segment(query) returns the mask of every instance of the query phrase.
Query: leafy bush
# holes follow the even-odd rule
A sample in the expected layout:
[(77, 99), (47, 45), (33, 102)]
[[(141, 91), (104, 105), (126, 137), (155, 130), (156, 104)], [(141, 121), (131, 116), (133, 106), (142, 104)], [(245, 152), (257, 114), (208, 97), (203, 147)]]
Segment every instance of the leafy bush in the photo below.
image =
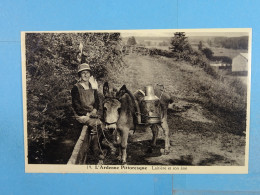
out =
[(202, 51), (208, 59), (212, 61), (221, 62), (227, 64), (232, 64), (232, 59), (230, 57), (224, 56), (213, 56), (214, 52), (210, 49), (209, 48), (205, 48), (203, 49), (202, 50)]
[(211, 49), (207, 48), (203, 48), (205, 49), (202, 49), (202, 51), (208, 59), (211, 59), (214, 53)]
[(128, 37), (127, 45), (136, 45), (137, 44), (136, 40), (134, 36), (133, 36), (129, 38)]
[(172, 52), (164, 50), (158, 49), (154, 49), (156, 48), (152, 49), (149, 49), (149, 55), (152, 56), (156, 56), (156, 55), (168, 57), (173, 57), (173, 56)]
[[(72, 115), (71, 104), (70, 90), (76, 82), (77, 74), (77, 64), (86, 62), (90, 64), (94, 74), (97, 78), (101, 78), (105, 76), (108, 69), (115, 68), (123, 66), (120, 44), (120, 33), (27, 33), (25, 38), (26, 40), (26, 81), (27, 99), (28, 139), (29, 161), (34, 162), (37, 158), (41, 163), (44, 148), (46, 144), (66, 130), (66, 126), (70, 121)], [(83, 46), (82, 53), (79, 48), (79, 44)]]

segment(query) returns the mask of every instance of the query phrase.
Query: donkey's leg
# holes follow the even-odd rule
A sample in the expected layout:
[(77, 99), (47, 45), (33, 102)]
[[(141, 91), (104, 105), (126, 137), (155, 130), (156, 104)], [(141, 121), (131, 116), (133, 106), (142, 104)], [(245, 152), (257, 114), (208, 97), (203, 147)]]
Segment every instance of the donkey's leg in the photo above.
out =
[(152, 126), (151, 124), (151, 127), (153, 135), (151, 146), (156, 146), (156, 143), (158, 136), (159, 129), (157, 124), (153, 124)]
[(122, 164), (126, 164), (127, 152), (126, 154), (127, 145), (129, 130), (128, 128), (124, 128), (123, 130), (122, 128), (122, 138), (121, 142), (122, 156)]
[(118, 148), (118, 153), (117, 160), (121, 162), (122, 162), (122, 149), (120, 144)]
[(118, 141), (117, 139), (118, 151), (118, 155), (117, 159), (121, 162), (122, 162), (122, 149), (121, 145), (122, 141), (122, 134), (120, 130), (119, 131), (118, 129), (117, 134), (119, 134), (120, 139)]
[(165, 136), (165, 148), (164, 153), (167, 154), (169, 153), (170, 146), (169, 135), (169, 129), (167, 121), (167, 117), (166, 116), (162, 119), (162, 123), (161, 126), (164, 132)]

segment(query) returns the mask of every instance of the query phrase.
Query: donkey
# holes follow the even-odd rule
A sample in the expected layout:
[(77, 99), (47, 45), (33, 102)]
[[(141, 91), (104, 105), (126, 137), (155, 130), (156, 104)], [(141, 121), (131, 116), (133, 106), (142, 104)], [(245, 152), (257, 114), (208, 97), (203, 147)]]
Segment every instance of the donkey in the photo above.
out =
[[(136, 114), (137, 110), (137, 103), (138, 99), (136, 99), (132, 93), (127, 89), (124, 84), (119, 91), (114, 89), (110, 92), (108, 82), (106, 82), (103, 87), (103, 94), (105, 98), (103, 104), (103, 121), (107, 129), (114, 129), (118, 134), (117, 144), (119, 145), (119, 154), (118, 159), (121, 160), (122, 164), (126, 164), (127, 153), (126, 153), (128, 137), (130, 130), (136, 130), (137, 120)], [(167, 105), (170, 101), (167, 104), (162, 97), (161, 107), (162, 109), (162, 122), (160, 125), (164, 131), (165, 135), (165, 153), (168, 154), (170, 145), (169, 142), (169, 130), (167, 122)], [(151, 127), (153, 134), (152, 146), (156, 146), (156, 140), (158, 136), (158, 130), (159, 130), (157, 125), (151, 125)]]

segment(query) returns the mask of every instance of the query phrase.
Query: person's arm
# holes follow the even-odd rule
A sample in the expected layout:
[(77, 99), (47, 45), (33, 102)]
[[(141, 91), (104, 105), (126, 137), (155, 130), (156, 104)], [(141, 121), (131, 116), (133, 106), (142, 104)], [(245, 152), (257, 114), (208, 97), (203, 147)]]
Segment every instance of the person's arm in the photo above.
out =
[(83, 109), (82, 108), (80, 100), (80, 97), (79, 92), (77, 86), (74, 86), (71, 92), (72, 100), (72, 106), (75, 112), (79, 115), (85, 115), (85, 110)]

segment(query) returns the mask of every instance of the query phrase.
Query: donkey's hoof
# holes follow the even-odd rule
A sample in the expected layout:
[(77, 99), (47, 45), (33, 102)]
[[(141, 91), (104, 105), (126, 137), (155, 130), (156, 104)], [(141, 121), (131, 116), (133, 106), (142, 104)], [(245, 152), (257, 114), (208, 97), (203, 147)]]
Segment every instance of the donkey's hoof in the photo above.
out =
[(98, 165), (103, 165), (104, 164), (103, 160), (99, 160)]
[(127, 165), (127, 162), (122, 162), (122, 165)]
[(168, 149), (164, 149), (164, 155), (168, 155), (170, 152), (170, 150)]
[(169, 149), (160, 149), (161, 154), (164, 155), (168, 155), (170, 153)]
[(169, 150), (165, 150), (164, 153), (164, 155), (167, 155), (171, 152)]
[(105, 158), (105, 154), (100, 154), (99, 156), (99, 160), (104, 160)]
[(117, 158), (116, 159), (120, 162), (122, 162), (122, 157), (121, 156), (117, 156)]

